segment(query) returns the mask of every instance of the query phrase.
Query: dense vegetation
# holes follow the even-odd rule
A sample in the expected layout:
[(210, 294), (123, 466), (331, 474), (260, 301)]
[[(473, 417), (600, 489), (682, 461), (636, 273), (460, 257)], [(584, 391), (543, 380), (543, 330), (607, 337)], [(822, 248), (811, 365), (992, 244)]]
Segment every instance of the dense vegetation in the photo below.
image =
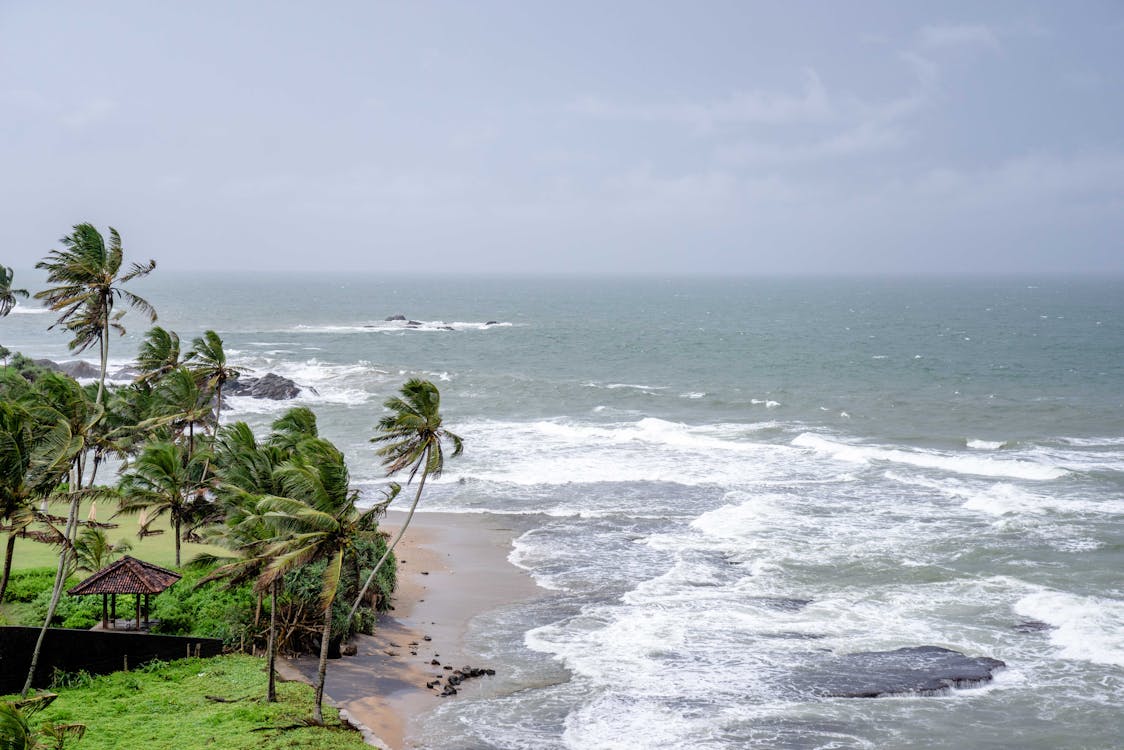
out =
[[(97, 381), (85, 386), (66, 375), (45, 369), (17, 354), (0, 371), (0, 521), (7, 532), (0, 601), (19, 602), (16, 619), (34, 618), (43, 625), (23, 694), (30, 688), (46, 630), (49, 626), (88, 627), (100, 619), (100, 602), (61, 596), (81, 571), (96, 571), (126, 551), (132, 542), (110, 539), (106, 532), (116, 525), (97, 521), (92, 506), (97, 503), (138, 519), (138, 546), (167, 531), (169, 553), (185, 578), (156, 600), (154, 615), (162, 632), (221, 637), (228, 647), (249, 651), (263, 648), (268, 655), (266, 702), (277, 700), (273, 663), (278, 648), (320, 651), (320, 667), (313, 705), (313, 721), (323, 723), (323, 684), (330, 645), (374, 626), (374, 607), (385, 606), (395, 583), (394, 546), (378, 528), (378, 520), (401, 488), (390, 482), (381, 503), (361, 508), (342, 453), (319, 434), (315, 413), (295, 407), (274, 422), (268, 435), (258, 436), (243, 422), (220, 425), (223, 386), (242, 372), (227, 362), (221, 337), (208, 330), (185, 350), (177, 333), (155, 326), (148, 330), (136, 358), (136, 376), (128, 385), (107, 384), (106, 369), (112, 332), (124, 333), (119, 302), (156, 321), (156, 309), (123, 285), (154, 270), (155, 261), (125, 267), (121, 237), (110, 228), (108, 244), (94, 226), (80, 223), (38, 267), (47, 271), (49, 288), (34, 294), (59, 315), (54, 325), (71, 334), (70, 348), (77, 353), (96, 346), (100, 362)], [(427, 477), (441, 474), (446, 442), (459, 454), (462, 441), (442, 427), (439, 390), (427, 381), (411, 380), (390, 400), (373, 439), (389, 476), (403, 470), (419, 482), (409, 511), (412, 517)], [(53, 570), (12, 573), (18, 539), (51, 546)], [(12, 288), (12, 273), (6, 267), (0, 275), (0, 318), (26, 292)], [(196, 553), (188, 560), (183, 553), (194, 546)]]

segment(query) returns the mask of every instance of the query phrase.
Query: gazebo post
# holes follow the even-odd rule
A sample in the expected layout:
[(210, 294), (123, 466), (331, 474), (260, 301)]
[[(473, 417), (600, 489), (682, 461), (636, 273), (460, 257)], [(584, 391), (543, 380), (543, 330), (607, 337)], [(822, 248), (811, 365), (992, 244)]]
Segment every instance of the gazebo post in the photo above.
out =
[(135, 596), (135, 611), (136, 629), (139, 631), (141, 627), (141, 594), (137, 593)]
[(102, 596), (103, 600), (102, 613), (102, 629), (108, 629), (108, 595), (103, 593)]
[(110, 594), (111, 600), (111, 615), (115, 627), (115, 622), (117, 618), (116, 605), (116, 593)]

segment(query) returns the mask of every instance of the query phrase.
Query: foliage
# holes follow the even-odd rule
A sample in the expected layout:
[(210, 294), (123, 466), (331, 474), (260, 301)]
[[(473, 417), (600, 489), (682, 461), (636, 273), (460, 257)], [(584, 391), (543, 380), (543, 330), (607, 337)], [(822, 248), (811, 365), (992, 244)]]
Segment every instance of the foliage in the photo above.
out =
[(76, 570), (91, 573), (96, 572), (113, 562), (131, 549), (131, 544), (125, 539), (121, 539), (116, 543), (110, 543), (104, 529), (89, 527), (84, 527), (79, 532), (74, 543), (75, 564)]
[[(219, 747), (229, 750), (369, 750), (358, 733), (340, 727), (335, 709), (325, 709), (331, 726), (280, 729), (298, 724), (312, 711), (313, 690), (299, 681), (279, 684), (279, 704), (257, 700), (262, 678), (262, 661), (251, 656), (235, 655), (207, 659), (188, 659), (167, 663), (155, 662), (137, 670), (96, 677), (87, 684), (57, 688), (58, 700), (39, 715), (53, 722), (81, 721), (88, 727), (78, 750), (118, 750), (122, 748), (142, 748), (146, 750), (208, 750)], [(207, 695), (222, 697), (232, 703), (209, 701)]]
[(84, 724), (58, 722), (49, 720), (42, 723), (39, 730), (35, 731), (29, 722), (34, 715), (48, 708), (58, 696), (52, 693), (44, 693), (32, 697), (10, 702), (0, 702), (0, 750), (63, 750), (70, 739), (79, 740), (83, 737), (86, 728)]
[(196, 586), (206, 571), (188, 571), (179, 582), (155, 598), (153, 617), (159, 621), (154, 632), (176, 635), (191, 635), (222, 639), (225, 647), (232, 649), (247, 648), (255, 641), (254, 614), (256, 598), (248, 584), (229, 588), (217, 586)]
[(26, 289), (12, 288), (13, 278), (13, 272), (10, 267), (0, 266), (0, 317), (6, 317), (17, 303), (17, 298), (27, 299), (29, 295)]
[(11, 602), (31, 602), (35, 600), (44, 592), (49, 593), (53, 585), (55, 570), (50, 568), (32, 568), (13, 571), (9, 583), (5, 600)]

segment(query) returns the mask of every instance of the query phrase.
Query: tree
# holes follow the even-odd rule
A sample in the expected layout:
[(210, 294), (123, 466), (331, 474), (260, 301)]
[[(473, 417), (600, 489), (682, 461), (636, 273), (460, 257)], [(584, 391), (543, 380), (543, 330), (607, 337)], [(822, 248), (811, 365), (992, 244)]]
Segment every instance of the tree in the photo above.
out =
[(187, 358), (190, 363), (190, 369), (205, 385), (207, 389), (215, 394), (215, 425), (219, 423), (222, 405), (222, 386), (228, 381), (247, 371), (246, 368), (232, 366), (227, 363), (222, 340), (213, 330), (207, 330), (202, 337), (194, 339), (192, 349)]
[(213, 416), (210, 392), (201, 389), (193, 374), (184, 367), (179, 367), (167, 373), (160, 381), (155, 391), (156, 402), (153, 408), (157, 415), (138, 425), (143, 429), (164, 426), (171, 427), (173, 436), (180, 438), (186, 434), (189, 454), (195, 452), (195, 425), (201, 425), (206, 429)]
[(182, 365), (180, 337), (173, 331), (169, 331), (157, 325), (147, 331), (138, 351), (137, 364), (140, 373), (134, 381), (138, 383), (150, 383), (158, 380), (166, 374)]
[(130, 550), (131, 546), (127, 540), (123, 539), (114, 544), (110, 543), (104, 530), (88, 526), (79, 531), (74, 543), (75, 569), (79, 571), (96, 572), (107, 566), (120, 556)]
[(17, 402), (6, 400), (9, 394), (4, 388), (5, 400), (0, 401), (0, 520), (7, 523), (9, 533), (6, 545), (2, 576), (0, 580), (0, 603), (3, 602), (9, 580), (16, 539), (20, 531), (26, 528), (34, 519), (32, 492), (29, 480), (31, 457), (35, 442), (34, 438), (35, 426), (30, 412)]
[(0, 266), (0, 317), (6, 317), (17, 304), (17, 298), (27, 299), (29, 295), (26, 289), (16, 289), (12, 288), (13, 276), (13, 270), (9, 267)]
[(336, 598), (345, 559), (354, 553), (357, 542), (376, 540), (378, 508), (361, 511), (356, 507), (358, 493), (349, 487), (349, 475), (342, 454), (328, 441), (314, 437), (297, 445), (292, 456), (276, 472), (284, 492), (283, 496), (265, 496), (257, 505), (257, 514), (274, 529), (275, 540), (264, 552), (269, 561), (259, 579), (259, 587), (270, 586), (289, 572), (319, 560), (326, 561), (321, 588), (322, 624), (315, 707), (313, 721), (323, 724), (322, 708), (332, 621), (332, 604)]
[(95, 403), (101, 404), (106, 375), (110, 329), (124, 334), (125, 330), (119, 321), (125, 310), (114, 313), (115, 302), (119, 300), (148, 316), (151, 322), (156, 322), (156, 311), (147, 301), (123, 288), (122, 284), (147, 275), (155, 268), (155, 260), (150, 260), (145, 264), (132, 263), (127, 273), (122, 274), (123, 252), (119, 233), (111, 227), (108, 247), (99, 231), (89, 223), (74, 225), (72, 234), (59, 240), (64, 249), (51, 251), (35, 268), (48, 271), (48, 282), (57, 285), (37, 293), (35, 298), (45, 300), (49, 308), (61, 314), (54, 326), (64, 325), (74, 336), (68, 347), (77, 353), (84, 351), (96, 342), (99, 346), (100, 360), (100, 377)]
[(406, 531), (417, 507), (427, 478), (441, 476), (444, 464), (444, 442), (450, 442), (453, 449), (451, 457), (457, 457), (463, 450), (463, 440), (443, 427), (440, 411), (440, 393), (432, 382), (411, 378), (402, 388), (399, 396), (388, 399), (383, 405), (392, 412), (380, 420), (377, 427), (378, 434), (370, 441), (381, 445), (377, 452), (381, 456), (388, 477), (406, 468), (410, 469), (407, 484), (413, 481), (420, 469), (421, 476), (411, 505), (401, 528), (367, 578), (349, 612), (348, 620), (353, 619), (372, 582)]
[(122, 494), (118, 513), (146, 512), (145, 526), (166, 513), (170, 516), (175, 536), (175, 565), (181, 566), (182, 525), (193, 517), (194, 497), (204, 489), (203, 466), (206, 460), (204, 453), (190, 453), (183, 445), (162, 442), (147, 445), (122, 477), (120, 488)]
[(12, 702), (0, 702), (0, 750), (64, 750), (67, 739), (72, 737), (79, 741), (85, 733), (86, 726), (82, 724), (68, 723), (44, 722), (37, 733), (30, 725), (30, 718), (51, 704), (58, 696), (51, 692)]

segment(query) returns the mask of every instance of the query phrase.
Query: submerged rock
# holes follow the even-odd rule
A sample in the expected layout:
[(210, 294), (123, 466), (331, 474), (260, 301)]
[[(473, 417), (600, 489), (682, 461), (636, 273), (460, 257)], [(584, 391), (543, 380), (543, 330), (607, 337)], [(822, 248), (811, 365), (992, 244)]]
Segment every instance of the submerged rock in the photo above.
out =
[(992, 680), (994, 672), (1006, 666), (1002, 661), (986, 657), (971, 657), (953, 650), (932, 646), (921, 646), (882, 652), (860, 652), (831, 658), (796, 675), (791, 685), (802, 693), (825, 697), (851, 697), (860, 698), (909, 695), (935, 695), (945, 693), (954, 688), (977, 687)]
[(1052, 626), (1047, 623), (1037, 620), (1030, 619), (1019, 623), (1013, 626), (1013, 630), (1022, 633), (1033, 633), (1051, 630)]
[(384, 319), (388, 322), (399, 321), (404, 321), (408, 319), (405, 316), (400, 314), (389, 316)]

